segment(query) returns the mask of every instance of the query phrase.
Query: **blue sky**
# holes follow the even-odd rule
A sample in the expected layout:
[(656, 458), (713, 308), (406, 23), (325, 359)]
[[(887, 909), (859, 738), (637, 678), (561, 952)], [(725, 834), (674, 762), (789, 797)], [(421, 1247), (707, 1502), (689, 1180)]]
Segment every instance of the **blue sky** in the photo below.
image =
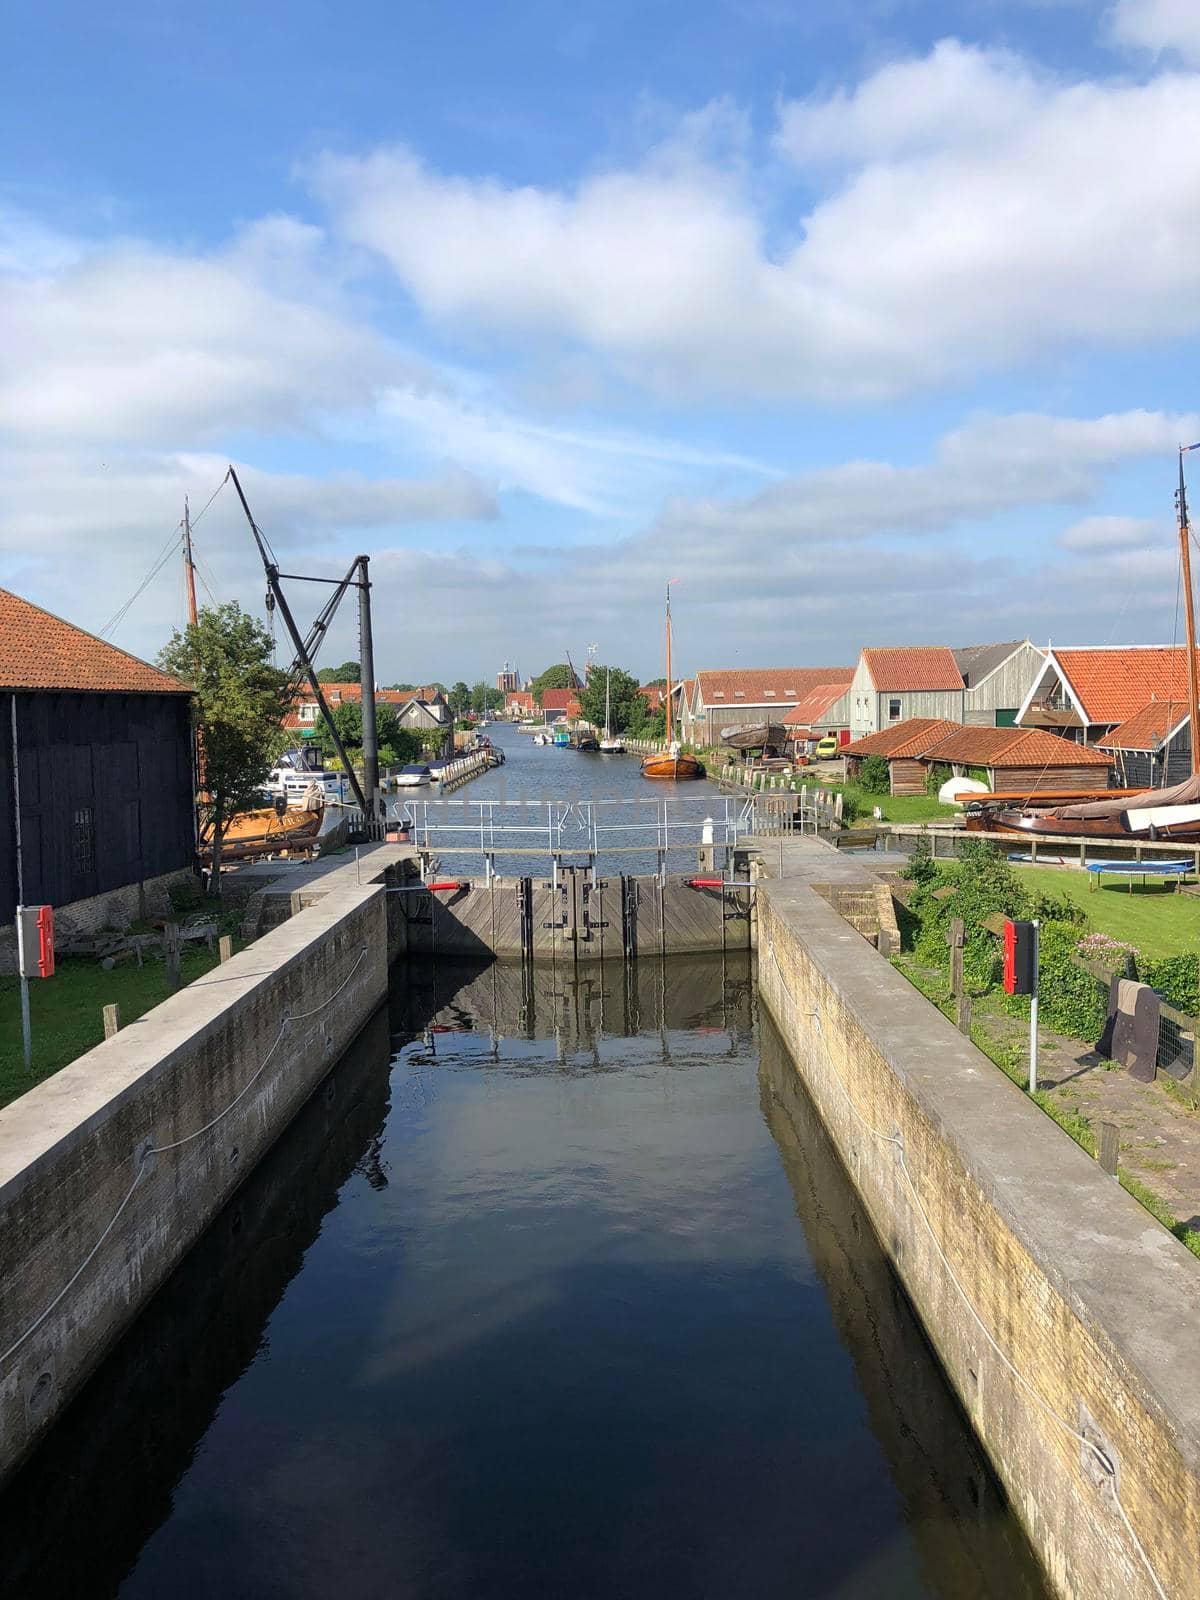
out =
[[(681, 579), (675, 614), (683, 667), (853, 662), (861, 645), (1021, 636), (1069, 642), (1169, 642), (1177, 628), (1171, 505), (1174, 445), (1197, 436), (1200, 10), (1191, 0), (866, 0), (850, 8), (749, 0), (609, 5), (44, 6), (21, 17), (0, 70), (0, 289), (7, 335), (0, 351), (0, 582), (97, 631), (121, 609), (169, 540), (186, 493), (197, 510), (233, 458), (285, 565), (332, 573), (360, 548), (373, 556), (382, 678), (489, 677), (505, 657), (530, 670), (588, 645), (646, 675), (658, 670), (662, 580)], [(217, 596), (262, 604), (248, 539), (226, 490), (196, 530), (207, 578)], [(170, 562), (110, 633), (117, 643), (151, 656), (180, 617), (179, 573)], [(354, 651), (349, 630), (329, 641), (330, 658)]]

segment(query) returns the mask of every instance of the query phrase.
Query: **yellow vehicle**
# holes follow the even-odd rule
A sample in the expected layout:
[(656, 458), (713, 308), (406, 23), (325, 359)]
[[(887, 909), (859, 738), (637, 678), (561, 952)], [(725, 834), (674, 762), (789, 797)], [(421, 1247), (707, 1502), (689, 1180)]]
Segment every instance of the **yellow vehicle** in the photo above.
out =
[(816, 744), (813, 754), (816, 759), (827, 759), (835, 757), (838, 753), (839, 745), (837, 738), (833, 736), (825, 736)]

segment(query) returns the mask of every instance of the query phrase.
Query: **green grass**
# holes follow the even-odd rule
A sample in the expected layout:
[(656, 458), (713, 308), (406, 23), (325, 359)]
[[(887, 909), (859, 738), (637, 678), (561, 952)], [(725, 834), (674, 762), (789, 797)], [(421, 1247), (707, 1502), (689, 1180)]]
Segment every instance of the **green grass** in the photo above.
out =
[(959, 808), (939, 802), (936, 795), (894, 796), (871, 793), (854, 784), (826, 784), (805, 780), (803, 787), (823, 789), (827, 792), (842, 792), (847, 802), (853, 802), (857, 822), (870, 823), (874, 806), (880, 806), (883, 821), (902, 823), (928, 821), (954, 816)]
[[(169, 991), (164, 960), (147, 958), (142, 969), (129, 962), (104, 971), (95, 960), (68, 957), (59, 962), (53, 978), (29, 981), (33, 1047), (33, 1071), (26, 1073), (23, 1060), (19, 981), (16, 977), (0, 977), (0, 1105), (7, 1104), (104, 1039), (102, 1006), (118, 1002), (123, 1027), (168, 997)], [(187, 951), (181, 958), (182, 982), (188, 983), (217, 965), (218, 954), (202, 948)]]
[(1175, 893), (1173, 884), (1134, 881), (1131, 894), (1126, 881), (1108, 879), (1097, 889), (1088, 888), (1093, 876), (1075, 869), (1028, 867), (1013, 863), (1013, 869), (1030, 889), (1068, 898), (1085, 912), (1090, 928), (1137, 946), (1148, 958), (1155, 959), (1192, 951), (1200, 953), (1200, 903), (1190, 896)]

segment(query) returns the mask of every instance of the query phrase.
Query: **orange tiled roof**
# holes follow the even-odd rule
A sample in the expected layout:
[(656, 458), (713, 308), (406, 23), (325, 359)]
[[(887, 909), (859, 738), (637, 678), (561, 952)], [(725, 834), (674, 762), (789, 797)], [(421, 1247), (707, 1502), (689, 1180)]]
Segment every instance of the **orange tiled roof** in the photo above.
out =
[(925, 753), (927, 760), (991, 768), (1109, 766), (1109, 758), (1100, 751), (1040, 729), (1003, 728), (976, 726), (956, 727), (948, 737)]
[(171, 694), (190, 693), (189, 688), (156, 668), (6, 590), (0, 589), (0, 689)]
[(1151, 751), (1171, 733), (1189, 720), (1187, 705), (1177, 700), (1154, 700), (1108, 733), (1098, 744), (1100, 749), (1120, 750)]
[(1070, 684), (1089, 724), (1113, 724), (1125, 721), (1153, 700), (1187, 702), (1187, 667), (1185, 646), (1171, 647), (1132, 647), (1053, 650), (1053, 658)]
[(547, 711), (555, 711), (568, 716), (577, 716), (579, 712), (579, 704), (576, 691), (568, 688), (554, 689), (546, 688), (542, 694), (542, 710)]
[(888, 647), (884, 648), (864, 648), (862, 656), (877, 692), (962, 690), (963, 680), (952, 651), (947, 647)]
[(852, 680), (855, 669), (848, 667), (795, 667), (791, 668), (761, 669), (700, 670), (695, 678), (705, 707), (733, 704), (768, 706), (774, 704), (794, 706), (819, 685), (838, 684), (843, 690)]
[(838, 754), (853, 756), (881, 755), (890, 759), (920, 757), (961, 727), (957, 723), (942, 718), (909, 718), (898, 722), (887, 728), (861, 738), (843, 747)]
[(657, 685), (641, 685), (638, 691), (646, 700), (651, 710), (657, 710), (663, 702), (664, 692), (663, 686)]
[(789, 727), (803, 727), (815, 720), (819, 720), (835, 701), (845, 693), (846, 683), (837, 682), (818, 685), (809, 691), (793, 709), (784, 717), (784, 724)]

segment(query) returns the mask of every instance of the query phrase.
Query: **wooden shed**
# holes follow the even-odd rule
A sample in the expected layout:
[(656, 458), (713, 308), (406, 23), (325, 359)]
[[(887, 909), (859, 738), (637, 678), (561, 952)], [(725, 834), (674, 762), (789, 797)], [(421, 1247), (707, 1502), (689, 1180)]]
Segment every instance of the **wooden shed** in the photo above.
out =
[(925, 751), (920, 763), (927, 776), (931, 769), (945, 768), (945, 776), (980, 774), (993, 791), (1034, 795), (1039, 789), (1102, 790), (1108, 786), (1111, 761), (1107, 753), (1039, 729), (980, 727), (960, 727)]
[(13, 724), (19, 765), (20, 819), (25, 903), (48, 903), (67, 911), (130, 889), (129, 915), (136, 916), (147, 886), (191, 869), (195, 858), (193, 756), (189, 690), (166, 674), (5, 590), (0, 592), (0, 925), (12, 923), (18, 896)]
[(843, 750), (848, 778), (857, 776), (863, 760), (872, 754), (888, 760), (890, 776), (890, 791), (893, 796), (925, 794), (928, 771), (922, 764), (924, 753), (956, 731), (961, 731), (961, 725), (948, 719), (916, 717), (904, 720), (852, 742)]

